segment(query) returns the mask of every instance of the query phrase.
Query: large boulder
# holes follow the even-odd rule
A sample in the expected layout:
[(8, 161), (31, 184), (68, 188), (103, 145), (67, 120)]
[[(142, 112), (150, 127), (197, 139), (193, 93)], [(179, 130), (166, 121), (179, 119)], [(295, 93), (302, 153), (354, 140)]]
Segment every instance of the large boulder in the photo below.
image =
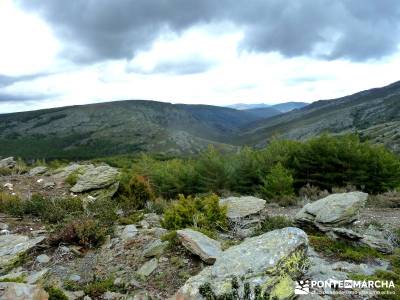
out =
[(30, 238), (27, 236), (15, 234), (8, 235), (0, 235), (0, 270), (3, 270), (14, 264), (18, 260), (20, 256), (42, 242), (45, 238), (44, 236), (40, 236), (35, 238)]
[(243, 298), (244, 285), (249, 285), (252, 291), (258, 286), (264, 291), (268, 292), (281, 299), (286, 299), (286, 295), (293, 295), (294, 291), (294, 287), (293, 280), (300, 276), (304, 270), (308, 245), (308, 239), (306, 233), (300, 229), (292, 227), (271, 231), (259, 236), (247, 239), (240, 244), (229, 248), (218, 256), (213, 266), (204, 269), (197, 275), (189, 279), (181, 289), (176, 294), (175, 299), (184, 300), (200, 300), (204, 299), (200, 293), (199, 289), (208, 286), (217, 297), (232, 292), (233, 286), (233, 280), (237, 280), (239, 294)]
[(232, 220), (240, 218), (244, 218), (252, 215), (257, 214), (264, 209), (266, 202), (265, 200), (261, 199), (251, 196), (243, 196), (241, 197), (232, 197), (224, 198), (219, 200), (219, 204), (227, 206), (227, 217)]
[(53, 173), (53, 177), (57, 179), (61, 179), (64, 180), (70, 175), (74, 173), (77, 173), (82, 174), (91, 169), (95, 169), (94, 165), (90, 164), (81, 164), (73, 163), (69, 165), (68, 166), (56, 169)]
[(44, 166), (40, 166), (33, 168), (28, 172), (29, 176), (33, 176), (43, 174), (46, 172), (47, 172), (48, 168)]
[(15, 162), (14, 157), (6, 157), (8, 158), (1, 159), (0, 162), (0, 168), (10, 168), (10, 169), (15, 167), (16, 165), (16, 160)]
[(232, 232), (237, 236), (242, 238), (251, 236), (260, 225), (261, 219), (261, 213), (265, 207), (266, 201), (252, 196), (245, 196), (241, 197), (231, 197), (220, 199), (219, 204), (227, 207), (227, 215)]
[(222, 253), (221, 245), (218, 241), (214, 240), (199, 232), (191, 229), (186, 229), (182, 230), (178, 230), (177, 233), (179, 239), (184, 247), (188, 250), (194, 254), (199, 256), (202, 260), (208, 264), (213, 264), (217, 257)]
[(341, 225), (349, 224), (356, 220), (360, 209), (363, 207), (368, 197), (368, 193), (358, 192), (351, 192), (349, 193), (343, 193), (333, 194), (304, 206), (296, 215), (296, 221), (301, 224), (312, 224), (319, 228), (330, 227), (334, 227)]
[(108, 187), (116, 183), (119, 173), (117, 169), (106, 165), (102, 165), (104, 166), (99, 166), (92, 169), (92, 168), (89, 169), (79, 177), (77, 183), (71, 188), (71, 192), (79, 193)]
[(35, 285), (26, 284), (22, 283), (6, 282), (0, 282), (0, 299), (5, 300), (48, 300), (49, 296), (45, 290)]

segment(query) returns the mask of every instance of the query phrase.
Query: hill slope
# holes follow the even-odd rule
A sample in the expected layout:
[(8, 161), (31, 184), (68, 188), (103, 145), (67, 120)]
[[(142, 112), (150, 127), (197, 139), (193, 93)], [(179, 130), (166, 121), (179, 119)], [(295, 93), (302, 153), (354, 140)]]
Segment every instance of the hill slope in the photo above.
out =
[(385, 144), (394, 150), (400, 152), (400, 81), (384, 87), (364, 91), (348, 96), (336, 99), (315, 102), (303, 108), (299, 109), (264, 120), (259, 121), (246, 125), (242, 128), (242, 132), (238, 138), (236, 143), (243, 144), (264, 145), (268, 139), (274, 136), (279, 136), (283, 138), (296, 139), (305, 139), (325, 132), (329, 132), (335, 134), (342, 134), (348, 132), (359, 132), (361, 136), (371, 139), (373, 142)]
[(232, 136), (236, 135), (239, 127), (261, 118), (249, 112), (220, 107), (203, 105), (187, 105), (138, 100), (136, 101), (122, 101), (51, 109), (0, 115), (0, 156), (12, 155), (26, 157), (55, 157), (59, 158), (66, 157), (80, 158), (145, 151), (172, 154), (188, 154), (198, 152), (209, 144), (214, 144), (222, 147), (233, 148), (225, 144)]

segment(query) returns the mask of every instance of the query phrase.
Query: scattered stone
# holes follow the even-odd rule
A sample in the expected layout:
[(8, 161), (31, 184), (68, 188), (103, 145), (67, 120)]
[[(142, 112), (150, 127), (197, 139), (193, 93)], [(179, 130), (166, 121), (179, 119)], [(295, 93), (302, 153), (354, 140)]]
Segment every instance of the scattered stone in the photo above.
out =
[(333, 194), (304, 206), (296, 215), (296, 221), (301, 224), (309, 224), (317, 226), (318, 228), (323, 227), (336, 227), (337, 225), (350, 224), (356, 220), (360, 209), (363, 207), (368, 197), (368, 194), (361, 192), (352, 192), (348, 193), (343, 193)]
[(50, 261), (50, 257), (45, 254), (42, 254), (36, 257), (36, 261), (41, 264), (44, 264), (49, 262)]
[(102, 299), (107, 300), (114, 300), (123, 299), (121, 298), (127, 299), (123, 297), (125, 296), (119, 293), (108, 291), (102, 295)]
[(219, 205), (227, 205), (227, 218), (234, 220), (238, 218), (242, 218), (259, 213), (260, 211), (264, 209), (266, 202), (265, 200), (261, 199), (251, 196), (244, 196), (240, 197), (230, 197), (219, 200)]
[(0, 222), (0, 230), (7, 230), (9, 227), (9, 225), (5, 223)]
[(117, 277), (114, 281), (113, 284), (118, 287), (123, 287), (125, 284), (122, 278), (121, 277)]
[(15, 167), (16, 165), (16, 160), (15, 162), (14, 157), (9, 157), (7, 158), (1, 159), (0, 162), (0, 168), (9, 168), (11, 169)]
[(143, 220), (147, 222), (148, 223), (150, 227), (161, 227), (161, 217), (155, 213), (146, 213), (148, 214), (144, 214)]
[(13, 184), (11, 183), (5, 183), (4, 186), (6, 188), (10, 191), (13, 191)]
[(141, 277), (147, 277), (153, 273), (158, 266), (158, 260), (155, 258), (152, 259), (141, 266), (140, 269), (135, 273)]
[(150, 228), (150, 224), (145, 220), (141, 220), (139, 223), (140, 227), (144, 229), (148, 229)]
[(46, 238), (42, 236), (40, 237), (32, 238), (32, 239), (27, 236), (15, 234), (11, 234), (7, 235), (0, 235), (0, 270), (14, 263), (18, 259), (21, 254), (25, 253), (43, 241)]
[(49, 270), (48, 267), (37, 272), (34, 272), (27, 277), (26, 282), (29, 284), (34, 284), (38, 282), (41, 279), (48, 273)]
[(81, 276), (76, 274), (71, 274), (73, 275), (70, 275), (68, 279), (71, 281), (75, 282), (79, 282), (81, 280)]
[(161, 240), (157, 239), (147, 245), (146, 246), (143, 251), (143, 256), (146, 257), (151, 257), (158, 256), (162, 255), (164, 251), (168, 245), (168, 242), (162, 242)]
[(48, 182), (44, 183), (43, 187), (46, 189), (50, 189), (55, 187), (57, 185), (53, 182)]
[(133, 300), (149, 300), (151, 299), (149, 293), (146, 291), (141, 291), (137, 293), (136, 292), (133, 298)]
[(118, 169), (105, 165), (99, 166), (92, 169), (87, 170), (84, 174), (79, 177), (77, 183), (69, 191), (76, 193), (80, 193), (92, 190), (105, 188), (110, 186), (117, 182), (117, 178), (119, 174)]
[(35, 285), (31, 285), (22, 283), (6, 282), (2, 282), (0, 285), (0, 299), (5, 300), (48, 300), (49, 296), (45, 290)]
[(121, 237), (122, 240), (127, 241), (132, 239), (138, 234), (138, 230), (135, 225), (131, 224), (130, 225), (126, 225), (123, 230), (120, 237)]
[(36, 167), (30, 170), (28, 174), (30, 175), (28, 176), (32, 176), (44, 174), (46, 171), (47, 173), (48, 168), (44, 166), (40, 166)]
[[(254, 288), (256, 284), (262, 287), (270, 286), (274, 286), (279, 283), (279, 279), (284, 275), (290, 274), (295, 277), (299, 276), (303, 270), (302, 264), (306, 258), (306, 254), (308, 245), (308, 239), (306, 233), (300, 229), (292, 227), (271, 231), (259, 236), (246, 239), (240, 244), (229, 248), (218, 256), (213, 266), (208, 267), (202, 270), (198, 275), (191, 277), (177, 293), (175, 299), (183, 300), (196, 299), (202, 299), (199, 292), (199, 287), (205, 283), (209, 283), (212, 290), (218, 297), (232, 290), (231, 281), (234, 276), (240, 280), (238, 289), (242, 289), (244, 284), (249, 283), (251, 288)], [(281, 284), (287, 286), (288, 280)], [(291, 278), (292, 281), (297, 278)]]
[(208, 264), (213, 264), (218, 256), (222, 253), (221, 245), (218, 241), (214, 240), (199, 232), (191, 229), (185, 229), (183, 230), (178, 230), (177, 234), (184, 247), (191, 252), (199, 256), (202, 260)]

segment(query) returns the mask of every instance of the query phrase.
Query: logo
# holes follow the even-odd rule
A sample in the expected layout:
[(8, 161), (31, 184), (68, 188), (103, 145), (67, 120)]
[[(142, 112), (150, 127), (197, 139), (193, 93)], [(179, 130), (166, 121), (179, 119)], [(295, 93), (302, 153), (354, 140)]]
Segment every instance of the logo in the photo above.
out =
[(310, 281), (308, 280), (298, 280), (300, 281), (296, 281), (295, 290), (295, 294), (298, 295), (306, 295), (310, 293)]

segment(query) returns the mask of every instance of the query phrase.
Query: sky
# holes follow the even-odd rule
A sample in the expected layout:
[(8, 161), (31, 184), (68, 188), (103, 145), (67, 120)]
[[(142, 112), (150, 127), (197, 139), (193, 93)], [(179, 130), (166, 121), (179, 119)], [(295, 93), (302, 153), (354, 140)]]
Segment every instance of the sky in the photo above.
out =
[(387, 85), (400, 79), (400, 1), (396, 0), (204, 0), (67, 0), (0, 0), (0, 113), (128, 99), (144, 99), (176, 103), (226, 105), (237, 103), (265, 103), (272, 104), (290, 101), (312, 101), (335, 98), (370, 88)]

